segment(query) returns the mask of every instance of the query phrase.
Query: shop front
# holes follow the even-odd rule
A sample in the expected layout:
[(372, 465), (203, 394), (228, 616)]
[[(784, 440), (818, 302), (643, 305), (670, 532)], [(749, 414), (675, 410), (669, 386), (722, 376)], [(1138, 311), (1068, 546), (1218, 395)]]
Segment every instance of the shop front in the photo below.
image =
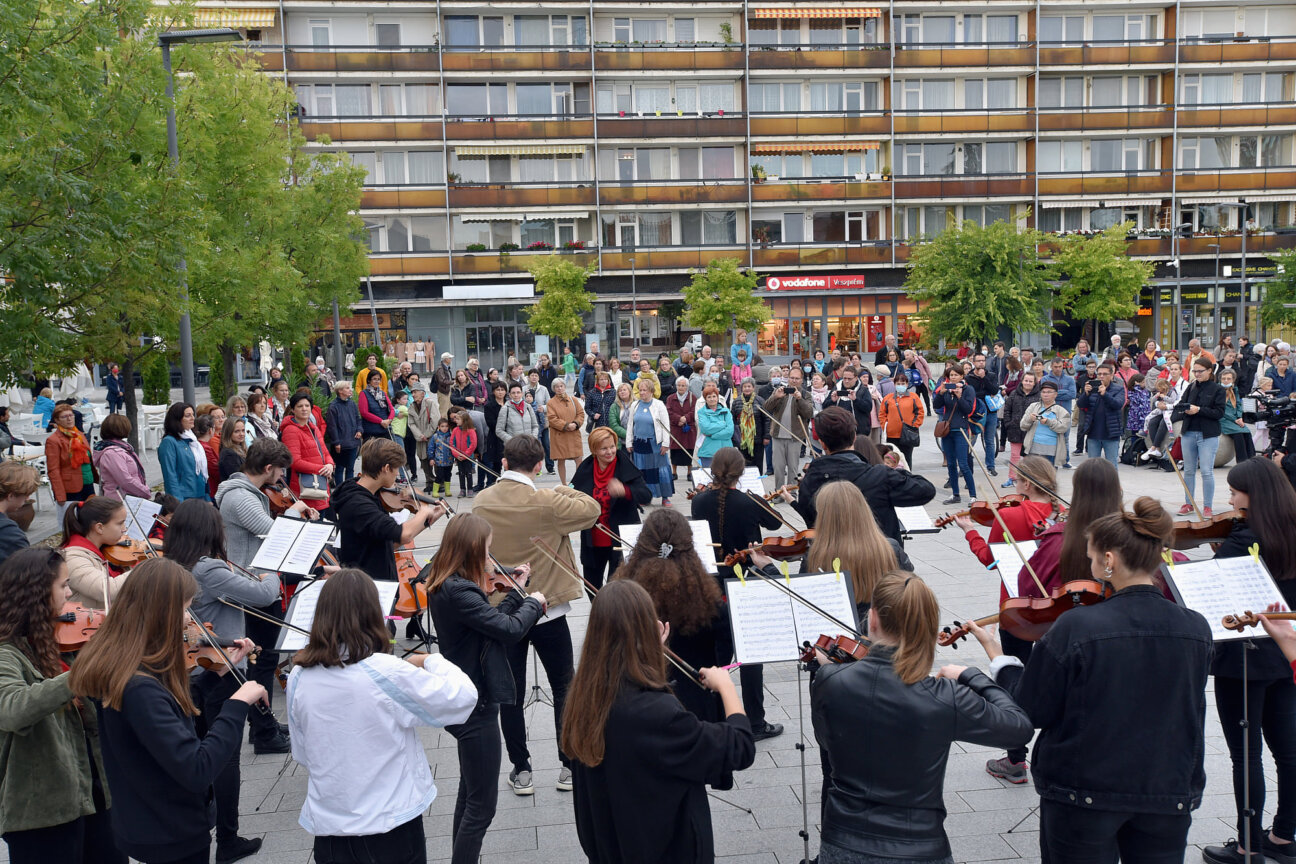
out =
[(883, 348), (887, 334), (899, 334), (901, 347), (917, 342), (917, 303), (902, 293), (894, 291), (869, 292), (865, 289), (863, 273), (844, 276), (820, 275), (771, 276), (767, 278), (763, 298), (773, 314), (758, 334), (757, 350), (763, 357), (784, 359), (812, 355), (815, 350), (872, 353)]
[[(1140, 291), (1138, 308), (1134, 320), (1135, 332), (1140, 343), (1152, 338), (1165, 348), (1185, 350), (1190, 340), (1196, 338), (1209, 348), (1218, 344), (1224, 335), (1237, 336), (1241, 290), (1240, 281), (1185, 279), (1180, 282), (1164, 281), (1145, 287)], [(1244, 307), (1245, 317), (1245, 333), (1254, 340), (1260, 331), (1258, 314), (1261, 285), (1250, 281), (1247, 286), (1248, 300)]]

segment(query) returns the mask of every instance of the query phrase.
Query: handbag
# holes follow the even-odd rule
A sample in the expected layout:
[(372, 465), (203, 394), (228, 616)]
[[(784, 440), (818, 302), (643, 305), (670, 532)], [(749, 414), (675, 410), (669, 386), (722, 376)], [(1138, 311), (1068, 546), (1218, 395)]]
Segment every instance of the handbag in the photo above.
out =
[[(329, 483), (328, 478), (321, 474), (310, 474), (298, 472), (297, 477), (300, 491), (298, 497), (304, 500), (326, 500), (328, 496)], [(317, 431), (311, 426), (312, 439), (315, 443), (322, 463), (328, 463), (320, 444)]]
[(947, 420), (941, 420), (936, 423), (934, 431), (934, 437), (939, 439), (947, 436), (950, 431), (950, 422)]
[[(898, 396), (895, 400), (896, 409), (901, 419), (901, 433), (898, 440), (901, 447), (910, 448), (914, 448), (920, 446), (920, 430), (918, 426), (904, 421), (903, 414), (902, 415), (900, 398)], [(910, 398), (915, 399), (918, 398), (910, 395)]]
[(996, 393), (985, 397), (986, 408), (988, 412), (996, 412), (1003, 408), (1004, 402), (1004, 397), (1000, 394)]

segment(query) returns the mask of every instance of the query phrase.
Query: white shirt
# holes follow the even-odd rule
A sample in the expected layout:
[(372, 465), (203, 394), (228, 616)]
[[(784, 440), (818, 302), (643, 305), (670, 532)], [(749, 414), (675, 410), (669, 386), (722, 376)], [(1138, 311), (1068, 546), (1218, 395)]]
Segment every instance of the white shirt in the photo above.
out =
[(297, 668), (290, 675), (287, 690), (287, 713), (292, 738), (292, 758), (309, 770), (307, 795), (298, 823), (313, 836), (353, 836), (383, 833), (420, 816), (437, 795), (425, 753), (416, 731), (417, 726), (445, 726), (465, 722), (477, 704), (478, 692), (468, 676), (441, 655), (428, 655), (422, 669), (385, 653), (348, 666)]

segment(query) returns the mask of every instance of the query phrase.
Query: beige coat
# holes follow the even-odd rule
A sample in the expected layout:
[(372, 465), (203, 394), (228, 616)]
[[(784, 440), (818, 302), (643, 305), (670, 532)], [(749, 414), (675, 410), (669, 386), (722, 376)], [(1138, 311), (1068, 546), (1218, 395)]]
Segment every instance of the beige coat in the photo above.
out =
[[(573, 459), (578, 461), (584, 457), (580, 431), (585, 419), (585, 413), (580, 403), (568, 395), (552, 396), (546, 404), (546, 419), (550, 429), (550, 457), (555, 460)], [(570, 431), (564, 431), (564, 427), (574, 422), (577, 429)]]
[(116, 577), (110, 577), (106, 563), (99, 556), (87, 549), (72, 546), (64, 549), (63, 553), (67, 563), (69, 578), (69, 586), (72, 592), (70, 602), (77, 603), (93, 609), (102, 610), (106, 608), (105, 592), (109, 603), (114, 599), (122, 587), (128, 574)]
[(583, 593), (582, 585), (572, 574), (554, 562), (529, 539), (537, 534), (574, 571), (578, 572), (569, 537), (571, 533), (592, 527), (600, 513), (600, 506), (592, 497), (569, 487), (534, 489), (505, 475), (499, 482), (478, 493), (471, 511), (491, 524), (493, 531), (491, 553), (505, 566), (531, 565), (533, 570), (526, 590), (542, 592), (551, 607), (577, 598)]

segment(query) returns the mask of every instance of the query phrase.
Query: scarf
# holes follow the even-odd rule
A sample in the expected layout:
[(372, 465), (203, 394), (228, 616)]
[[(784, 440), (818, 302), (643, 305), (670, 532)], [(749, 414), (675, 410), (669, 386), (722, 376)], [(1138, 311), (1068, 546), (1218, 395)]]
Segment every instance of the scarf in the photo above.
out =
[(740, 397), (741, 411), (739, 421), (741, 432), (741, 448), (744, 452), (754, 455), (754, 443), (756, 427), (755, 414), (755, 396), (747, 397)]
[(208, 467), (207, 463), (206, 452), (202, 445), (191, 430), (182, 433), (180, 438), (188, 442), (188, 446), (192, 453), (195, 461), (195, 473), (205, 481), (208, 479)]
[[(616, 466), (616, 456), (604, 467), (600, 466), (600, 461), (596, 457), (592, 459), (594, 482), (592, 496), (601, 508), (597, 523), (611, 530), (610, 517), (610, 511), (612, 500), (608, 487), (610, 482), (614, 477)], [(593, 546), (606, 548), (611, 546), (611, 539), (608, 534), (595, 528), (590, 532)]]
[(509, 404), (515, 409), (520, 416), (525, 417), (525, 412), (526, 404), (524, 400), (520, 402), (513, 402), (510, 400)]
[(68, 438), (70, 443), (70, 457), (71, 467), (78, 468), (91, 463), (91, 458), (89, 446), (85, 436), (79, 431), (74, 428), (69, 432), (58, 426), (58, 431)]

